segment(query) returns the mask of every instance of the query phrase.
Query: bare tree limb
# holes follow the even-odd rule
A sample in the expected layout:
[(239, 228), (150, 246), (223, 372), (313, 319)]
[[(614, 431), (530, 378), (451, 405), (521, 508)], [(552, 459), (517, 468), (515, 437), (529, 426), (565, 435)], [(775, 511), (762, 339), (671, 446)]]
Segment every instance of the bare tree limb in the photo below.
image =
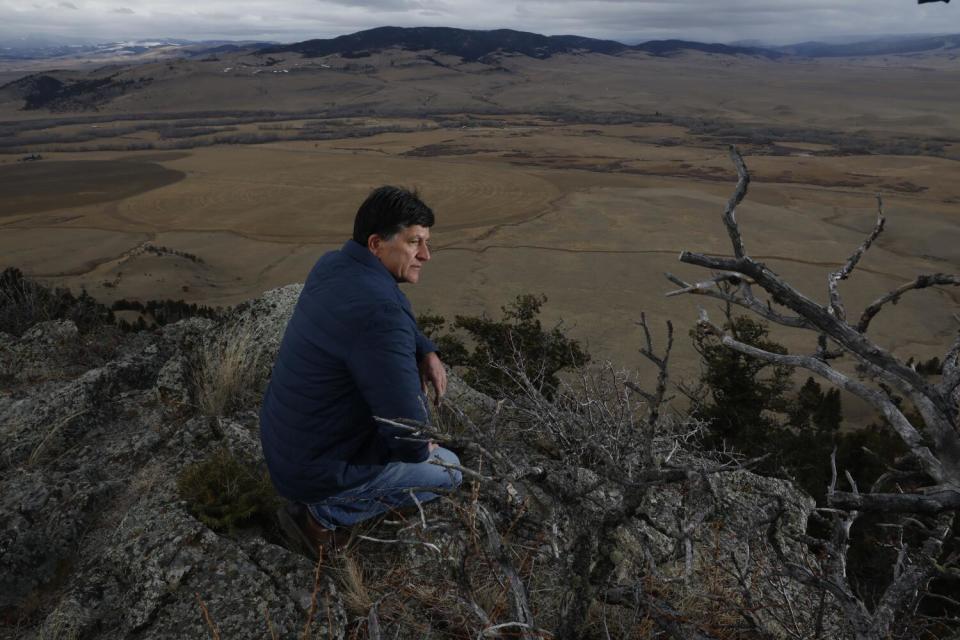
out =
[[(769, 524), (767, 539), (791, 577), (834, 597), (857, 640), (875, 640), (891, 636), (899, 614), (914, 611), (932, 578), (945, 572), (939, 559), (953, 529), (953, 521), (960, 504), (960, 334), (956, 337), (944, 360), (940, 384), (935, 384), (865, 336), (870, 323), (886, 304), (895, 304), (908, 291), (940, 285), (959, 286), (960, 275), (925, 274), (878, 298), (864, 310), (856, 327), (848, 323), (838, 284), (849, 277), (886, 225), (882, 200), (878, 197), (877, 221), (872, 231), (841, 267), (828, 275), (829, 302), (825, 307), (804, 295), (765, 265), (746, 255), (732, 208), (742, 199), (743, 183), (739, 181), (723, 219), (733, 246), (733, 257), (715, 256), (684, 251), (679, 260), (711, 270), (715, 276), (693, 286), (671, 275), (667, 278), (682, 288), (670, 294), (688, 293), (704, 295), (742, 306), (773, 322), (818, 332), (817, 352), (810, 356), (779, 354), (749, 345), (713, 324), (702, 309), (699, 326), (732, 350), (766, 362), (808, 370), (863, 399), (878, 410), (909, 449), (911, 468), (890, 469), (875, 483), (870, 493), (861, 493), (849, 472), (844, 472), (851, 491), (839, 491), (835, 450), (831, 460), (831, 480), (827, 490), (828, 508), (817, 509), (810, 515), (832, 523), (830, 538), (821, 541), (804, 534), (794, 538), (817, 549), (816, 556), (792, 557), (785, 552), (776, 533), (784, 506)], [(892, 579), (873, 610), (854, 592), (847, 575), (847, 553), (852, 525), (863, 512), (900, 514), (896, 524), (886, 524), (901, 537)], [(831, 367), (827, 361), (847, 353), (853, 356), (867, 375), (862, 381)], [(911, 493), (874, 493), (884, 485), (901, 479), (923, 487)], [(797, 314), (790, 324), (771, 310), (776, 303)], [(764, 303), (753, 296), (750, 286), (758, 286), (770, 297)], [(741, 178), (745, 171), (735, 150), (731, 153)], [(904, 408), (891, 392), (905, 395)], [(918, 536), (921, 541), (912, 547), (906, 543)]]
[(610, 588), (600, 594), (601, 599), (607, 603), (625, 606), (639, 606), (645, 615), (649, 616), (661, 630), (676, 640), (716, 640), (716, 636), (711, 635), (689, 622), (688, 617), (682, 612), (675, 609), (638, 586), (631, 585)]
[[(946, 398), (952, 398), (956, 404), (960, 404), (960, 397), (955, 397), (955, 393), (960, 385), (960, 331), (944, 359), (942, 367), (942, 378), (939, 388)], [(955, 316), (959, 323), (960, 317)]]
[(751, 178), (743, 158), (734, 145), (729, 148), (729, 155), (735, 166), (738, 176), (738, 181), (733, 194), (727, 204), (723, 216), (723, 221), (730, 237), (734, 252), (735, 258), (743, 258), (746, 254), (735, 215), (737, 207), (746, 196)]
[(477, 515), (485, 530), (487, 546), (508, 581), (511, 594), (514, 612), (520, 631), (521, 637), (527, 640), (534, 640), (535, 636), (530, 631), (536, 629), (533, 615), (528, 600), (526, 589), (517, 572), (510, 561), (502, 544), (502, 540), (491, 515), (482, 505), (477, 506)]
[[(503, 637), (503, 632), (515, 629), (519, 629), (525, 635), (531, 631), (538, 632), (536, 636), (543, 636), (538, 630), (524, 623), (516, 622), (507, 622), (486, 627), (481, 632), (480, 637), (491, 638)], [(515, 635), (511, 631), (508, 636)]]
[[(776, 515), (769, 521), (767, 529), (767, 540), (789, 576), (804, 585), (825, 590), (833, 596), (841, 608), (848, 623), (858, 632), (869, 627), (870, 615), (866, 607), (856, 596), (844, 580), (837, 581), (833, 575), (820, 571), (818, 567), (807, 566), (788, 555), (781, 544), (777, 534), (779, 523), (786, 512), (781, 504)], [(832, 542), (822, 545), (828, 560), (838, 552)]]
[(884, 229), (885, 221), (882, 198), (878, 193), (876, 197), (878, 207), (877, 220), (873, 229), (869, 235), (848, 259), (846, 263), (837, 271), (831, 273), (828, 277), (828, 286), (830, 302), (829, 311), (840, 320), (846, 320), (846, 314), (838, 288), (839, 281), (847, 279), (854, 269), (864, 254)]
[(863, 312), (856, 328), (860, 333), (865, 333), (871, 321), (886, 303), (896, 304), (904, 293), (913, 290), (917, 290), (939, 285), (945, 285), (960, 286), (960, 276), (949, 274), (937, 273), (921, 275), (911, 282), (906, 283), (882, 296), (870, 304)]
[(681, 260), (711, 269), (720, 269), (738, 271), (751, 276), (777, 301), (811, 321), (819, 331), (827, 334), (846, 350), (890, 379), (896, 379), (898, 386), (911, 389), (917, 399), (922, 396), (924, 406), (918, 407), (924, 414), (927, 430), (947, 463), (946, 470), (940, 464), (938, 482), (942, 481), (944, 471), (960, 487), (960, 437), (955, 426), (958, 410), (955, 402), (943, 395), (939, 389), (924, 379), (921, 375), (869, 340), (862, 334), (792, 287), (763, 265), (747, 257), (741, 259), (719, 258), (685, 252), (681, 256)]
[(887, 637), (897, 615), (909, 603), (916, 600), (920, 591), (937, 572), (935, 558), (939, 557), (943, 545), (951, 533), (955, 513), (945, 513), (938, 516), (934, 532), (926, 538), (922, 549), (913, 562), (905, 566), (885, 591), (874, 611), (872, 629), (877, 638)]
[(381, 640), (382, 636), (381, 631), (378, 613), (378, 609), (380, 602), (379, 600), (372, 604), (369, 610), (367, 618), (367, 627), (368, 637), (372, 640)]
[[(660, 416), (660, 411), (666, 395), (668, 379), (668, 366), (673, 344), (673, 323), (667, 320), (667, 342), (663, 357), (659, 357), (655, 353), (651, 336), (645, 314), (641, 313), (640, 325), (644, 331), (645, 341), (645, 346), (640, 349), (640, 353), (658, 368), (657, 384), (655, 392), (646, 396), (650, 405), (647, 420), (648, 426), (651, 430), (655, 428)], [(633, 389), (639, 391), (634, 384)], [(652, 431), (648, 438), (652, 438)]]
[[(728, 275), (693, 284), (688, 283), (667, 271), (666, 278), (681, 288), (667, 293), (668, 297), (684, 293), (702, 295), (720, 300), (743, 307), (772, 322), (785, 326), (795, 328), (813, 328), (812, 324), (798, 316), (788, 316), (775, 311), (769, 303), (765, 304), (751, 294), (747, 295), (748, 286), (752, 281), (740, 274)], [(719, 288), (715, 285), (724, 282), (740, 286), (736, 292), (727, 291)]]
[(893, 357), (890, 353), (869, 341), (859, 332), (834, 316), (821, 306), (792, 287), (764, 265), (749, 257), (739, 258), (722, 258), (684, 251), (680, 257), (680, 261), (713, 270), (735, 271), (751, 277), (772, 296), (774, 301), (787, 307), (806, 319), (819, 331), (827, 334), (844, 348), (872, 363), (897, 375), (913, 386), (936, 394), (922, 376)]
[(700, 325), (719, 338), (724, 345), (746, 355), (776, 364), (807, 369), (819, 375), (834, 384), (860, 397), (879, 409), (907, 446), (923, 463), (926, 471), (938, 481), (942, 481), (945, 475), (941, 463), (929, 450), (918, 431), (906, 418), (899, 409), (885, 394), (841, 373), (820, 360), (809, 356), (790, 355), (773, 353), (738, 341), (710, 322), (705, 310), (701, 310)]
[(841, 509), (879, 513), (909, 513), (935, 515), (947, 511), (960, 509), (960, 493), (950, 490), (944, 490), (925, 494), (885, 493), (877, 493), (857, 494), (845, 492), (835, 492), (829, 499), (829, 505)]
[(831, 350), (828, 347), (828, 336), (822, 332), (818, 337), (818, 345), (814, 357), (825, 361), (842, 357), (845, 353), (843, 349)]
[[(720, 283), (726, 283), (737, 286), (745, 280), (741, 274), (730, 272), (722, 272), (707, 280), (692, 284), (685, 283), (672, 274), (668, 273), (665, 274), (668, 279), (682, 287), (681, 289), (671, 291), (665, 294), (665, 297), (672, 297), (683, 294), (706, 294), (708, 290), (715, 288)], [(725, 300), (727, 296), (714, 296)], [(732, 296), (730, 296), (732, 302)]]

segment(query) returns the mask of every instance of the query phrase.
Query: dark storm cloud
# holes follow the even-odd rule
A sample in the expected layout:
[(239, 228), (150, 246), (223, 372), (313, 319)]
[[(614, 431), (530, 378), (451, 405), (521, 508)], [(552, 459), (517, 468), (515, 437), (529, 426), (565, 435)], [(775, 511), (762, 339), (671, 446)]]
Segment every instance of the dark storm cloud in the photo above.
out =
[(252, 38), (288, 41), (320, 37), (330, 37), (377, 26), (449, 26), (480, 29), (511, 28), (549, 34), (575, 34), (633, 42), (642, 40), (672, 38), (726, 42), (748, 38), (780, 43), (851, 34), (939, 33), (960, 30), (960, 6), (937, 3), (918, 6), (913, 0), (349, 0), (140, 0), (135, 13), (121, 0), (84, 0), (80, 11), (50, 11), (55, 7), (78, 9), (72, 2), (24, 4), (22, 0), (0, 0), (0, 35), (39, 33), (108, 38)]

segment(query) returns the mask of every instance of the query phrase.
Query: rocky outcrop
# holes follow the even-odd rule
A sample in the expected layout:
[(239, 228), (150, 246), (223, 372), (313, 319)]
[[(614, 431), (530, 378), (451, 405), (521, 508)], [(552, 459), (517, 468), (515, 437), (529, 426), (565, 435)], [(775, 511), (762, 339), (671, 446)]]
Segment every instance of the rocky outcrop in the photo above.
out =
[[(6, 389), (0, 396), (0, 439), (4, 444), (0, 468), (0, 605), (3, 616), (0, 637), (130, 637), (159, 638), (207, 637), (209, 629), (201, 614), (201, 600), (224, 638), (269, 637), (271, 627), (281, 637), (291, 637), (304, 629), (314, 587), (314, 563), (280, 545), (270, 531), (262, 528), (231, 536), (216, 534), (194, 518), (177, 493), (176, 481), (183, 469), (222, 445), (239, 452), (260, 452), (256, 420), (251, 414), (217, 421), (212, 429), (209, 417), (184, 414), (183, 405), (189, 403), (188, 352), (210, 332), (210, 321), (188, 320), (155, 334), (141, 333), (126, 337), (114, 360), (67, 380), (47, 368), (47, 348), (69, 349), (80, 337), (70, 322), (40, 324), (19, 339), (5, 338), (4, 366), (11, 367), (10, 355), (31, 367), (32, 386)], [(316, 631), (322, 638), (328, 623), (341, 630), (345, 620), (329, 578), (322, 582), (319, 598), (330, 603), (330, 616), (317, 617)]]
[[(209, 638), (214, 627), (223, 638), (295, 637), (311, 624), (314, 637), (343, 637), (375, 623), (379, 599), (365, 600), (348, 570), (316, 572), (312, 561), (287, 548), (274, 526), (261, 520), (237, 530), (216, 532), (208, 528), (181, 497), (176, 482), (186, 469), (224, 448), (244, 459), (261, 460), (255, 402), (224, 416), (201, 415), (196, 407), (196, 365), (210, 345), (229, 343), (239, 333), (255, 336), (246, 343), (259, 364), (247, 387), (261, 390), (301, 288), (294, 285), (266, 293), (217, 325), (207, 320), (187, 320), (151, 333), (126, 334), (112, 347), (110, 361), (89, 368), (56, 359), (83, 351), (71, 348), (84, 339), (69, 322), (41, 323), (19, 337), (0, 335), (0, 366), (6, 381), (0, 399), (0, 586), (1, 638), (46, 637), (83, 638)], [(697, 581), (710, 580), (732, 599), (740, 598), (736, 575), (742, 562), (756, 586), (758, 598), (787, 600), (804, 616), (817, 610), (818, 597), (795, 585), (770, 582), (777, 559), (770, 553), (768, 536), (782, 536), (782, 545), (802, 562), (805, 552), (792, 540), (803, 533), (813, 502), (787, 482), (739, 471), (690, 477), (646, 493), (641, 516), (626, 519), (612, 535), (612, 577), (618, 585), (658, 576), (678, 592), (698, 589)], [(514, 504), (498, 513), (490, 502), (492, 524), (523, 543), (530, 567), (557, 563), (577, 550), (570, 534), (585, 521), (600, 522), (606, 513), (623, 507), (624, 493), (595, 472), (537, 449), (513, 448), (516, 465), (545, 468), (542, 478), (515, 484)], [(479, 493), (466, 488), (460, 496), (426, 512), (443, 526), (423, 527), (410, 545), (387, 545), (397, 532), (373, 532), (359, 562), (390, 556), (385, 564), (408, 567), (400, 590), (422, 580), (421, 593), (457, 573), (450, 561), (477, 547), (483, 528), (468, 515)], [(480, 429), (503, 407), (452, 377), (449, 397), (453, 407), (446, 424), (459, 415)], [(775, 607), (756, 616), (763, 632), (786, 638), (784, 611)], [(560, 478), (581, 502), (560, 509), (541, 483)], [(449, 593), (430, 594), (437, 602), (445, 596), (483, 627), (482, 618), (453, 584)], [(695, 527), (678, 537), (678, 524), (703, 511)], [(420, 637), (432, 627), (429, 615), (421, 627), (405, 629), (406, 637)], [(476, 454), (464, 450), (465, 464), (480, 464)], [(390, 584), (391, 574), (384, 571), (381, 584)], [(550, 573), (528, 580), (549, 581)]]

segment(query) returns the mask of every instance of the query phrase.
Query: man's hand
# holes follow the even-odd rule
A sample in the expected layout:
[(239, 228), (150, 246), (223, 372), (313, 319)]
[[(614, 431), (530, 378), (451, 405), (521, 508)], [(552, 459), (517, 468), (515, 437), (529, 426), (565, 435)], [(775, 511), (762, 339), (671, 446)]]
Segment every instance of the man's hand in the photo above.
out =
[(419, 370), (421, 381), (422, 389), (424, 393), (428, 393), (428, 384), (432, 385), (435, 391), (434, 404), (439, 407), (440, 398), (446, 393), (447, 380), (447, 376), (445, 368), (441, 360), (435, 352), (430, 352), (423, 357), (419, 364)]

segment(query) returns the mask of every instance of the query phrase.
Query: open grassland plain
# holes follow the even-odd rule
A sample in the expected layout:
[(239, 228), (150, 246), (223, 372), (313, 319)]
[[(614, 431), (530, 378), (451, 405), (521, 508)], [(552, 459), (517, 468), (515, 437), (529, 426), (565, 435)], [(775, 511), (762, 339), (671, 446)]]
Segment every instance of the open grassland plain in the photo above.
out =
[[(733, 56), (556, 56), (547, 61), (505, 56), (497, 67), (395, 52), (358, 60), (285, 58), (280, 63), (168, 61), (125, 70), (151, 81), (80, 114), (20, 110), (13, 97), (0, 104), (0, 261), (51, 284), (85, 289), (100, 300), (174, 298), (210, 305), (233, 305), (274, 287), (302, 280), (317, 257), (347, 239), (356, 207), (370, 189), (383, 183), (417, 187), (438, 215), (431, 262), (420, 285), (406, 289), (419, 312), (495, 315), (521, 292), (545, 293), (545, 323), (560, 323), (598, 358), (639, 367), (640, 330), (633, 324), (642, 310), (655, 321), (673, 320), (679, 333), (674, 369), (685, 378), (697, 374), (697, 358), (684, 334), (696, 317), (697, 301), (716, 309), (708, 299), (666, 298), (665, 270), (691, 281), (705, 275), (676, 262), (681, 249), (728, 255), (731, 249), (719, 216), (736, 180), (725, 146), (738, 142), (755, 177), (738, 215), (747, 249), (813, 298), (826, 299), (826, 274), (841, 264), (875, 223), (875, 193), (885, 196), (888, 229), (842, 289), (852, 310), (921, 273), (958, 271), (960, 250), (960, 66), (940, 57), (784, 62)], [(938, 290), (910, 294), (871, 325), (871, 336), (903, 357), (940, 355), (953, 332), (960, 291)], [(774, 335), (792, 350), (813, 350), (788, 333)]]

